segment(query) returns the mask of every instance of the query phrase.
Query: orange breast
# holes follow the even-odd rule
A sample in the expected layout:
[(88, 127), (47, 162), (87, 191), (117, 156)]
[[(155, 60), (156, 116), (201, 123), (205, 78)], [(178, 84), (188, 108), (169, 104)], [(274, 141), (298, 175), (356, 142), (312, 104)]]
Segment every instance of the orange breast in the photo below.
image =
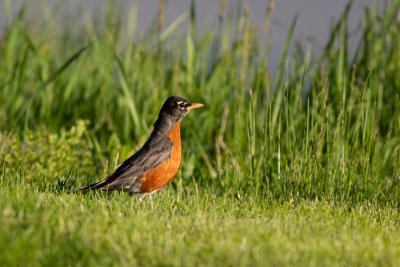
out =
[(140, 190), (143, 193), (145, 193), (160, 189), (166, 185), (170, 182), (177, 172), (179, 168), (181, 160), (181, 147), (180, 126), (180, 122), (176, 122), (175, 126), (174, 126), (170, 132), (164, 135), (168, 136), (172, 143), (172, 147), (169, 159), (160, 164), (155, 168), (148, 171), (143, 174), (143, 177), (138, 179), (137, 182), (142, 183)]

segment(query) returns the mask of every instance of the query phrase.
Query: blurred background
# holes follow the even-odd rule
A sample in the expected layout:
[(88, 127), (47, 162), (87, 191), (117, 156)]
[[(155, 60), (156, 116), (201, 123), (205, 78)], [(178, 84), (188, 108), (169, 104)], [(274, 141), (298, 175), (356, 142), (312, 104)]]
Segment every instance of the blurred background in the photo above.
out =
[[(294, 32), (294, 39), (298, 41), (315, 52), (319, 54), (330, 36), (330, 29), (335, 21), (342, 13), (349, 0), (280, 0), (275, 2), (271, 18), (271, 25), (269, 31), (269, 40), (271, 44), (270, 67), (272, 71), (276, 70), (279, 60), (279, 56), (292, 20), (298, 13), (298, 18)], [(3, 26), (7, 17), (12, 18), (24, 4), (29, 11), (27, 15), (32, 19), (38, 19), (43, 15), (44, 3), (48, 6), (53, 15), (60, 30), (65, 27), (75, 27), (84, 23), (85, 13), (93, 18), (94, 14), (104, 13), (110, 1), (80, 0), (59, 1), (55, 0), (38, 1), (34, 0), (5, 0), (0, 7), (0, 27)], [(145, 0), (139, 1), (118, 0), (114, 2), (117, 14), (121, 14), (125, 17), (120, 19), (126, 22), (136, 20), (136, 34), (147, 32), (151, 26), (153, 21), (157, 16), (159, 8), (159, 0)], [(380, 8), (384, 8), (392, 1), (380, 0), (354, 0), (348, 16), (348, 25), (350, 34), (348, 42), (350, 50), (354, 49), (359, 36), (360, 20), (367, 6), (376, 5)], [(218, 17), (221, 1), (211, 0), (195, 1), (196, 13), (196, 32), (200, 35), (210, 28), (217, 27)], [(226, 3), (228, 13), (235, 14), (240, 6), (247, 5), (249, 12), (249, 19), (252, 25), (256, 25), (261, 36), (268, 4), (267, 0), (251, 0), (247, 1), (229, 0)], [(164, 23), (165, 28), (190, 9), (190, 0), (170, 0), (165, 2)], [(179, 26), (181, 33), (186, 31), (188, 18), (186, 17)], [(130, 14), (135, 17), (129, 18)]]

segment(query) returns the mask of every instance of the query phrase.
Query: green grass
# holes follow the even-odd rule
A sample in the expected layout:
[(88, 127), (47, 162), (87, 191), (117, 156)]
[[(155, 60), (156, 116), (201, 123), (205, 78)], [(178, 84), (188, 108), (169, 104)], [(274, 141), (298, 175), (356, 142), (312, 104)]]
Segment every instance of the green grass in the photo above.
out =
[(367, 265), (394, 266), (400, 264), (400, 221), (399, 212), (390, 207), (378, 207), (374, 205), (349, 207), (344, 203), (332, 203), (315, 201), (286, 202), (281, 204), (255, 201), (251, 199), (236, 200), (228, 197), (217, 197), (211, 192), (204, 192), (197, 195), (184, 192), (179, 194), (169, 189), (154, 198), (151, 203), (144, 202), (140, 203), (123, 193), (75, 195), (27, 190), (23, 183), (15, 188), (1, 188), (2, 198), (0, 202), (2, 207), (0, 247), (3, 252), (0, 257), (2, 265), (80, 265), (84, 266), (107, 265), (205, 265), (255, 265), (259, 266), (294, 265), (312, 266), (329, 265)]
[[(126, 11), (131, 15), (128, 24), (121, 19), (121, 13), (110, 0), (105, 14), (96, 13), (93, 19), (78, 23), (84, 12), (76, 13), (77, 28), (60, 28), (51, 12), (43, 5), (43, 20), (38, 22), (26, 15), (30, 7), (23, 7), (15, 18), (7, 17), (6, 25), (0, 32), (0, 265), (186, 265), (364, 265), (395, 266), (400, 264), (399, 222), (400, 194), (400, 54), (400, 39), (399, 0), (393, 0), (383, 10), (373, 6), (367, 7), (359, 28), (360, 41), (354, 55), (347, 48), (355, 33), (349, 33), (347, 21), (351, 2), (331, 29), (330, 38), (320, 54), (309, 53), (300, 41), (293, 44), (292, 36), (298, 18), (292, 20), (276, 73), (270, 75), (268, 31), (261, 37), (257, 35), (257, 28), (248, 21), (248, 8), (228, 9), (222, 0), (217, 27), (200, 35), (196, 33), (194, 5), (169, 25), (164, 25), (162, 0), (159, 13), (148, 32), (135, 34), (135, 6)], [(182, 122), (182, 140), (183, 160), (180, 170), (170, 186), (150, 203), (141, 203), (125, 194), (67, 194), (68, 189), (101, 179), (141, 146), (146, 140), (163, 101), (170, 95), (178, 95), (207, 106), (189, 114)], [(176, 28), (184, 19), (189, 20), (187, 32), (183, 37)], [(268, 14), (264, 26), (268, 29)]]

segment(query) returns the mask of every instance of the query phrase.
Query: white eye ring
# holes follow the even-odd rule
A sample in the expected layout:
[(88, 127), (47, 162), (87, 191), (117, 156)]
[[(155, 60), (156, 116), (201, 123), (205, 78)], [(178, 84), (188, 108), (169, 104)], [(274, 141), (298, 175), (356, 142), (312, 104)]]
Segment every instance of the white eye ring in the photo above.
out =
[(185, 107), (184, 103), (180, 102), (178, 104), (179, 108), (183, 108), (182, 109)]

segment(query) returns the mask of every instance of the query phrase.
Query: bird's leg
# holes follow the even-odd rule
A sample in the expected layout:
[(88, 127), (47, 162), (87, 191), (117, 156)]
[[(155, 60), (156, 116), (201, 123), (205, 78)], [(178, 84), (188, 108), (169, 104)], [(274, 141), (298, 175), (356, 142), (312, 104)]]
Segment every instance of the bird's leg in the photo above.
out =
[(154, 194), (150, 193), (148, 194), (148, 198), (147, 201), (149, 205), (152, 200), (152, 195)]
[(147, 201), (149, 205), (152, 199), (152, 194), (154, 193), (142, 193), (144, 194), (140, 194), (139, 199), (139, 203), (141, 203), (145, 197), (147, 197)]

